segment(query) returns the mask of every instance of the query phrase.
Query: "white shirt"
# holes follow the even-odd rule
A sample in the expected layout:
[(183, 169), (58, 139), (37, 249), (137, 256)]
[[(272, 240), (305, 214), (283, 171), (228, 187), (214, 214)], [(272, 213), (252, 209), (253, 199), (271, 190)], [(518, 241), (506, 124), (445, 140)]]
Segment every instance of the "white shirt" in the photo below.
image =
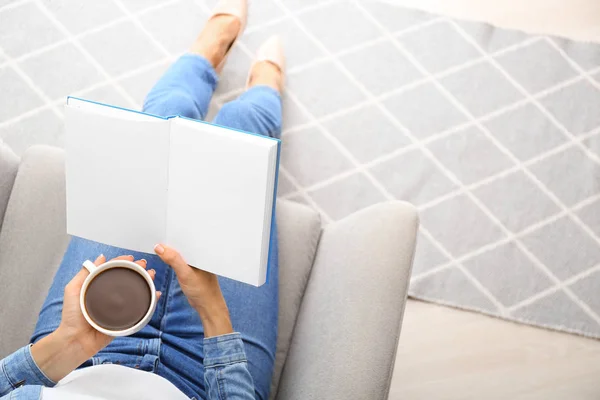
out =
[(187, 396), (169, 381), (159, 375), (114, 364), (106, 364), (75, 370), (64, 378), (53, 388), (43, 387), (42, 394), (42, 400), (118, 400), (147, 399), (190, 400)]

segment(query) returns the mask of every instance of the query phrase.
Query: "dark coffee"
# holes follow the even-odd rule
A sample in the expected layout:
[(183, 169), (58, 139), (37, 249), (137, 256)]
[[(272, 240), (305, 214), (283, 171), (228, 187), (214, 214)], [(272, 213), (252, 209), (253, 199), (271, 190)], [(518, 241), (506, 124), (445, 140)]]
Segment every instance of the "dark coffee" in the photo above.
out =
[(93, 279), (88, 286), (85, 295), (85, 306), (88, 314), (93, 321), (103, 328), (114, 331), (124, 330), (132, 327), (142, 320), (151, 305), (151, 297), (150, 288), (146, 280), (136, 271), (121, 267), (115, 267), (102, 272)]

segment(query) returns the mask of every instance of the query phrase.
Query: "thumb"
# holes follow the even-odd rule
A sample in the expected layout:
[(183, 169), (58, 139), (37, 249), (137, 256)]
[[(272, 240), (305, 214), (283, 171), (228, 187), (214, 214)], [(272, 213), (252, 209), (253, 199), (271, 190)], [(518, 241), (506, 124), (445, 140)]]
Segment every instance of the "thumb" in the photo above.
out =
[(172, 267), (178, 275), (187, 271), (190, 267), (180, 254), (174, 249), (166, 245), (162, 244), (157, 244), (154, 248), (156, 253), (164, 262)]

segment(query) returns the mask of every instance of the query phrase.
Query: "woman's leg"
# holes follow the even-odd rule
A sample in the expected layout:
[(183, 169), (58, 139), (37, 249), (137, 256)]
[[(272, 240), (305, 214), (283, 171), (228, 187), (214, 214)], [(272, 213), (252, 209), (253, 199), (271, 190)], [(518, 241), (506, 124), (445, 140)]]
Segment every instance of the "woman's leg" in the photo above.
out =
[[(273, 233), (271, 237), (269, 260), (269, 273), (267, 283), (258, 289), (229, 279), (220, 279), (222, 290), (230, 311), (233, 327), (242, 334), (248, 359), (249, 369), (255, 384), (255, 389), (259, 398), (268, 399), (275, 358), (278, 324), (278, 271), (278, 242), (276, 225), (273, 223)], [(260, 64), (267, 64), (255, 69), (253, 73), (255, 83), (260, 84), (252, 87), (236, 100), (224, 105), (213, 121), (218, 124), (277, 138), (281, 137), (282, 116), (281, 99), (278, 91), (270, 83), (269, 79), (277, 79), (281, 75), (280, 71), (267, 71), (274, 66), (264, 63)], [(269, 75), (260, 81), (257, 76), (263, 71)], [(277, 82), (277, 88), (281, 82)]]
[(212, 123), (224, 126), (273, 137), (279, 138), (281, 134), (282, 120), (282, 106), (280, 93), (283, 87), (283, 81), (282, 72), (279, 67), (269, 62), (265, 61), (253, 65), (249, 81), (249, 89), (236, 100), (224, 104)]
[(146, 97), (142, 110), (147, 113), (162, 116), (171, 116), (178, 115), (200, 120), (205, 118), (211, 98), (218, 81), (218, 77), (214, 69), (207, 59), (197, 54), (187, 53), (182, 56), (167, 70), (150, 91)]
[[(234, 329), (242, 334), (248, 359), (249, 369), (254, 381), (257, 397), (266, 400), (269, 394), (276, 349), (278, 309), (278, 243), (275, 225), (274, 234), (271, 238), (268, 279), (266, 284), (258, 288), (225, 278), (218, 279), (229, 309)], [(204, 333), (200, 318), (190, 306), (175, 278), (172, 282), (167, 295), (163, 293), (163, 297), (168, 298), (167, 312), (163, 321), (160, 354), (159, 374), (172, 381), (183, 379), (186, 384), (197, 387), (201, 398), (205, 396), (203, 385), (203, 354), (202, 339)], [(214, 120), (217, 124), (254, 133), (278, 137), (281, 131), (281, 101), (278, 89), (265, 85), (253, 86), (237, 99), (224, 105)]]
[[(179, 115), (199, 119), (205, 116), (209, 101), (217, 82), (217, 75), (213, 67), (220, 62), (239, 30), (240, 24), (235, 18), (227, 15), (219, 15), (209, 20), (188, 54), (176, 61), (149, 93), (144, 105), (144, 111), (161, 116)], [(61, 318), (64, 287), (81, 268), (82, 261), (95, 258), (102, 253), (109, 259), (121, 255), (133, 255), (136, 259), (145, 258), (148, 263), (148, 269), (155, 269), (156, 273), (155, 283), (157, 290), (167, 293), (176, 280), (172, 270), (168, 267), (156, 256), (118, 248), (75, 237), (71, 241), (53, 281), (47, 297), (41, 309), (37, 324), (31, 339), (32, 344), (55, 330), (59, 325)], [(113, 362), (154, 372), (158, 363), (161, 329), (167, 309), (167, 296), (163, 295), (157, 305), (157, 310), (149, 324), (141, 331), (131, 337), (117, 338), (95, 357), (84, 364), (86, 366), (100, 363)], [(185, 390), (191, 396), (195, 394)]]
[[(203, 116), (206, 112), (217, 78), (216, 72), (208, 60), (199, 54), (186, 54), (176, 61), (158, 82), (148, 95), (143, 109), (148, 112), (163, 116), (178, 114), (189, 117)], [(105, 245), (80, 238), (73, 238), (64, 256), (42, 308), (32, 339), (35, 342), (53, 331), (58, 325), (61, 318), (63, 290), (65, 286), (81, 268), (81, 263), (87, 259), (93, 259), (102, 253), (109, 259), (118, 255), (133, 254), (138, 258), (145, 257), (148, 261), (148, 268), (154, 268), (157, 272), (157, 289), (162, 290), (161, 286), (169, 283), (172, 277), (168, 269), (157, 256), (138, 253), (133, 253), (128, 250)]]
[(149, 92), (144, 102), (143, 111), (152, 114), (163, 116), (171, 116), (178, 115), (196, 119), (205, 119), (211, 98), (218, 81), (218, 76), (215, 70), (215, 66), (219, 65), (240, 30), (240, 21), (235, 17), (228, 15), (219, 15), (210, 19), (192, 46), (189, 52), (181, 57), (170, 67)]
[[(220, 283), (226, 301), (229, 308), (234, 329), (242, 334), (248, 359), (249, 369), (254, 381), (257, 398), (268, 399), (275, 358), (278, 322), (278, 240), (274, 223), (270, 246), (268, 280), (266, 284), (258, 288), (228, 279), (221, 279)], [(252, 87), (237, 99), (224, 105), (213, 121), (217, 124), (273, 137), (280, 137), (282, 120), (281, 99), (278, 90), (266, 84)]]
[(237, 129), (254, 133), (259, 133), (268, 136), (279, 138), (281, 134), (281, 100), (278, 91), (266, 85), (252, 87), (236, 99), (223, 105), (213, 122), (218, 125)]

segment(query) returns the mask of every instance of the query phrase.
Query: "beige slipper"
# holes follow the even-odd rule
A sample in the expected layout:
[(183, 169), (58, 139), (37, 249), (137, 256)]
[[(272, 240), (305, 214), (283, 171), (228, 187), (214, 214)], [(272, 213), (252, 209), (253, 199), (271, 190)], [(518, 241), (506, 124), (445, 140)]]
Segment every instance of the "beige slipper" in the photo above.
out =
[(246, 87), (248, 89), (253, 68), (258, 63), (267, 61), (273, 64), (279, 68), (282, 74), (282, 87), (283, 85), (283, 77), (285, 70), (285, 55), (282, 40), (277, 36), (271, 36), (268, 40), (264, 42), (258, 50), (255, 59), (250, 68), (246, 83)]

